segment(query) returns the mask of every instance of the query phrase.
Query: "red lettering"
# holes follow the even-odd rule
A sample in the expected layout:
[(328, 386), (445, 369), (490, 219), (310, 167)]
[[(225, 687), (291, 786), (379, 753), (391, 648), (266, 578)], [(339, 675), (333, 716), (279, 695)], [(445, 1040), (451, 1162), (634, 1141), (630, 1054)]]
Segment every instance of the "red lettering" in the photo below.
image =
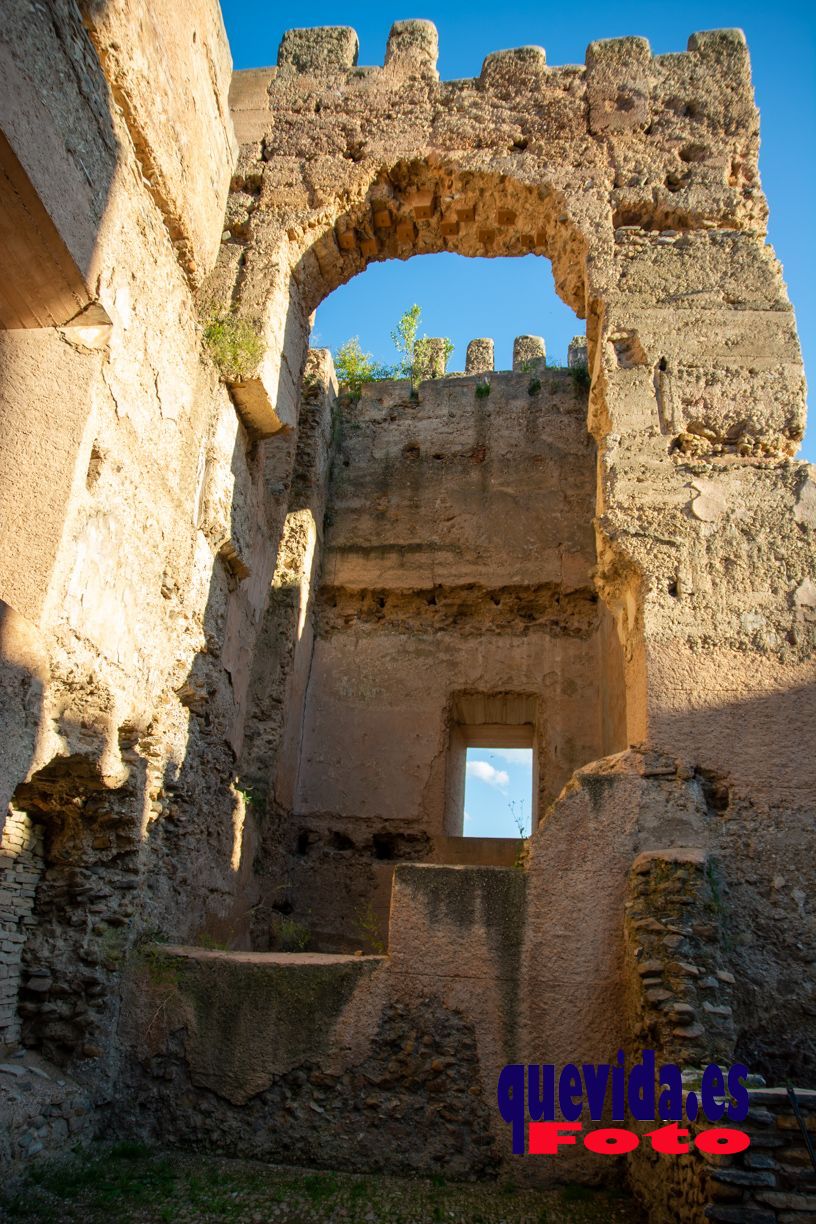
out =
[(646, 1133), (650, 1140), (654, 1151), (666, 1154), (681, 1154), (689, 1151), (689, 1142), (681, 1143), (681, 1136), (689, 1136), (689, 1130), (680, 1128), (676, 1122)]
[[(561, 1146), (574, 1146), (577, 1142), (576, 1136), (564, 1132), (583, 1130), (581, 1122), (529, 1122), (528, 1155), (557, 1155)], [(633, 1151), (639, 1144), (639, 1134), (629, 1129), (612, 1127), (593, 1130), (583, 1135), (583, 1143), (588, 1150), (598, 1154), (615, 1156)], [(750, 1147), (750, 1137), (745, 1133), (734, 1128), (712, 1127), (700, 1132), (694, 1139), (694, 1144), (699, 1150), (708, 1154), (735, 1154)], [(689, 1132), (675, 1122), (645, 1133), (655, 1152), (674, 1155), (687, 1153), (690, 1149)]]
[(587, 1133), (584, 1139), (584, 1144), (587, 1149), (599, 1154), (618, 1155), (632, 1151), (639, 1145), (639, 1139), (637, 1134), (630, 1130), (619, 1128), (601, 1128)]
[(706, 1129), (696, 1136), (694, 1140), (695, 1145), (700, 1151), (710, 1154), (732, 1154), (740, 1152), (750, 1147), (750, 1137), (744, 1132), (731, 1128), (723, 1128), (719, 1127)]
[(576, 1136), (561, 1134), (562, 1130), (582, 1130), (582, 1124), (578, 1122), (530, 1122), (529, 1127), (528, 1154), (557, 1155), (559, 1146), (576, 1144)]

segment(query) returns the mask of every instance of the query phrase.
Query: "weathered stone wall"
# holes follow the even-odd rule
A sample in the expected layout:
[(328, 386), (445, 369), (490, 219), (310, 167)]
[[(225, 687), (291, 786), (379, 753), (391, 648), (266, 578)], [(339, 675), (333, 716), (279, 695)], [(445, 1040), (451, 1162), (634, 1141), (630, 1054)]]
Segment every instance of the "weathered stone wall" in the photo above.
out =
[[(435, 1170), (464, 1179), (493, 1174), (492, 1101), (483, 1094), (473, 1027), (461, 1014), (444, 1006), (432, 990), (419, 995), (388, 991), (383, 958), (303, 955), (224, 954), (162, 948), (150, 955), (133, 982), (126, 1034), (133, 1050), (125, 1075), (131, 1093), (118, 1122), (125, 1131), (240, 1155), (327, 1167), (412, 1172)], [(244, 1021), (236, 1028), (237, 998)]]
[[(599, 591), (612, 612), (624, 651), (629, 741), (650, 738), (668, 751), (680, 740), (684, 754), (753, 788), (759, 781), (757, 737), (772, 732), (765, 754), (784, 754), (791, 740), (781, 732), (782, 687), (811, 689), (809, 586), (813, 552), (793, 513), (806, 470), (788, 462), (803, 431), (804, 386), (793, 318), (774, 256), (763, 240), (766, 209), (756, 165), (758, 127), (744, 38), (737, 30), (693, 34), (686, 52), (654, 57), (643, 38), (591, 43), (585, 65), (549, 68), (542, 48), (529, 47), (490, 55), (478, 80), (438, 81), (433, 27), (414, 21), (394, 28), (383, 68), (354, 65), (355, 38), (315, 30), (291, 32), (277, 68), (236, 74), (231, 103), (242, 148), (223, 264), (241, 268), (233, 290), (240, 311), (269, 321), (270, 347), (257, 380), (276, 396), (278, 358), (290, 372), (302, 363), (276, 327), (282, 301), (300, 301), (298, 317), (373, 260), (444, 250), (477, 255), (539, 253), (551, 258), (558, 291), (587, 322), (592, 392), (589, 423), (600, 445), (598, 495)], [(759, 554), (768, 531), (783, 540), (784, 565)], [(756, 609), (757, 572), (770, 600)], [(748, 735), (749, 752), (735, 755), (735, 743)]]
[(248, 726), (242, 754), (241, 773), (258, 803), (271, 808), (275, 803), (291, 808), (298, 761), (303, 705), (310, 672), (313, 643), (314, 602), (322, 556), (329, 477), (337, 431), (337, 386), (331, 357), (327, 350), (310, 350), (303, 382), (296, 443), (288, 438), (284, 443), (291, 452), (291, 476), (272, 587), (261, 636), (253, 664)]
[[(451, 867), (406, 867), (420, 879), (378, 978), (390, 980), (392, 1012), (372, 1005), (363, 1045), (337, 1076), (367, 1066), (353, 1098), (361, 1111), (402, 1100), (405, 1133), (416, 1134), (417, 1101), (430, 1081), (465, 1098), (448, 1050), (464, 1041), (488, 1101), (500, 1060), (519, 1049), (530, 1061), (603, 1060), (643, 1021), (668, 1043), (670, 1008), (634, 1013), (623, 916), (632, 861), (643, 851), (699, 850), (713, 859), (729, 933), (729, 1004), (712, 1026), (754, 1070), (806, 1083), (814, 1068), (813, 759), (805, 751), (814, 712), (816, 494), (812, 470), (792, 459), (804, 426), (804, 385), (792, 311), (764, 230), (766, 207), (757, 176), (758, 127), (744, 39), (734, 30), (692, 35), (687, 52), (655, 57), (641, 38), (590, 44), (585, 65), (550, 68), (540, 47), (488, 55), (478, 80), (439, 82), (432, 25), (398, 22), (381, 68), (358, 68), (353, 31), (290, 31), (275, 68), (235, 74), (227, 116), (228, 48), (213, 0), (185, 7), (60, 2), (8, 5), (0, 45), (2, 164), (21, 176), (66, 253), (78, 316), (0, 332), (2, 364), (0, 822), (13, 804), (4, 857), (5, 1001), (18, 978), (23, 1038), (108, 1096), (117, 1082), (123, 973), (146, 933), (243, 947), (331, 896), (333, 937), (368, 895), (384, 911), (395, 860), (436, 856), (442, 832), (444, 729), (447, 695), (477, 688), (547, 700), (559, 729), (539, 739), (542, 807), (580, 766), (535, 833), (526, 874), (498, 866), (504, 880), (527, 879), (517, 981), (497, 972), (495, 931), (479, 898), (485, 865), (459, 868), (460, 911), (425, 902)], [(474, 256), (539, 254), (550, 258), (558, 292), (587, 323), (590, 445), (579, 393), (567, 374), (529, 373), (470, 377), (345, 409), (341, 439), (329, 362), (319, 357), (303, 392), (310, 313), (328, 293), (376, 260), (446, 250)], [(297, 1103), (318, 1069), (307, 1050), (242, 1107), (192, 1059), (198, 1015), (163, 1029), (160, 993), (145, 1049), (127, 1028), (129, 1088), (146, 1058), (165, 1059), (151, 1108), (159, 1131), (215, 1137), (181, 1096), (189, 1080), (237, 1142), (254, 1108), (263, 1117), (255, 1151), (291, 1155), (263, 1130), (284, 1101), (293, 1106), (304, 1145), (325, 1102)], [(225, 387), (202, 341), (201, 307), (227, 305), (267, 339), (258, 367)], [(460, 1169), (485, 1172), (505, 1141), (479, 1105)], [(392, 1067), (406, 1030), (426, 1026), (438, 1059)], [(26, 817), (44, 862), (28, 916), (32, 878), (16, 833)], [(449, 1158), (457, 1142), (444, 1117), (419, 1162)], [(451, 949), (461, 936), (476, 970), (469, 987), (451, 973)], [(227, 997), (215, 1037), (245, 1024), (238, 994)], [(676, 876), (645, 917), (666, 927)], [(694, 880), (694, 904), (708, 904), (712, 883)], [(370, 1122), (364, 1162), (374, 1158), (379, 1121)], [(367, 1106), (367, 1074), (388, 1088)], [(512, 996), (517, 1008), (513, 1034), (501, 1019)], [(347, 890), (337, 861), (360, 867)], [(524, 530), (507, 539), (508, 504)], [(509, 901), (500, 920), (520, 932)]]
[[(530, 47), (488, 55), (478, 79), (444, 83), (437, 77), (435, 31), (425, 22), (395, 25), (383, 67), (358, 67), (353, 33), (291, 31), (277, 67), (236, 74), (230, 99), (241, 149), (221, 261), (222, 281), (240, 313), (263, 320), (271, 343), (256, 382), (272, 399), (304, 359), (299, 322), (330, 292), (375, 260), (446, 250), (468, 255), (542, 254), (551, 259), (557, 291), (587, 322), (591, 430), (598, 446), (595, 522), (597, 541), (596, 589), (606, 609), (603, 704), (612, 725), (625, 721), (625, 740), (678, 754), (729, 784), (729, 804), (717, 828), (726, 885), (743, 931), (762, 930), (762, 937), (739, 945), (744, 991), (757, 1013), (770, 1005), (777, 1028), (806, 1033), (813, 1004), (808, 975), (781, 965), (814, 963), (808, 812), (814, 779), (800, 749), (813, 718), (813, 478), (807, 466), (791, 460), (804, 426), (804, 383), (794, 320), (776, 260), (764, 240), (766, 209), (757, 169), (758, 123), (744, 38), (737, 30), (692, 34), (687, 51), (654, 57), (644, 39), (630, 38), (590, 44), (584, 65), (549, 67), (543, 49)], [(291, 302), (289, 338), (280, 329), (281, 308)], [(782, 993), (789, 1001), (790, 1023), (777, 1009)], [(738, 866), (751, 858), (750, 881)], [(791, 864), (784, 848), (801, 847)]]
[(98, 1124), (92, 1099), (80, 1084), (56, 1070), (36, 1054), (17, 1049), (8, 1059), (0, 1062), (0, 1116), (4, 1124), (0, 1128), (0, 1167), (3, 1171), (4, 1187), (8, 1185), (14, 1173), (20, 1171), (24, 1162), (39, 1156), (53, 1156), (93, 1141)]
[[(655, 1224), (680, 1221), (684, 1224), (706, 1224), (709, 1220), (724, 1224), (806, 1224), (816, 1213), (816, 1177), (805, 1140), (786, 1088), (750, 1088), (750, 1111), (741, 1127), (750, 1137), (750, 1147), (734, 1156), (707, 1156), (697, 1149), (669, 1160), (643, 1147), (637, 1149), (638, 1160), (630, 1160), (630, 1181)], [(802, 1122), (812, 1138), (816, 1131), (816, 1101), (813, 1090), (794, 1089)], [(690, 1124), (689, 1133), (693, 1137), (706, 1123)]]
[[(291, 612), (284, 639), (306, 673), (287, 695), (280, 686), (280, 627), (257, 658), (258, 702), (276, 715), (248, 727), (245, 771), (279, 821), (280, 838), (267, 846), (267, 870), (279, 895), (268, 903), (290, 905), (319, 948), (340, 951), (367, 944), (363, 928), (372, 905), (383, 938), (387, 921), (390, 863), (433, 856), (436, 838), (462, 834), (462, 813), (451, 800), (452, 738), (462, 695), (522, 694), (529, 708), (536, 753), (535, 813), (552, 801), (576, 767), (626, 743), (624, 728), (605, 717), (600, 691), (604, 648), (620, 649), (600, 632), (604, 616), (592, 587), (594, 448), (585, 430), (586, 389), (565, 370), (492, 374), (489, 385), (470, 375), (423, 381), (415, 394), (406, 381), (367, 384), (359, 399), (345, 396), (337, 408), (331, 481), (319, 504), (288, 511), (296, 554), (284, 543), (276, 586)], [(295, 501), (301, 463), (315, 471), (313, 435), (307, 428), (296, 465)], [(325, 509), (325, 530), (313, 527), (315, 511)], [(327, 476), (325, 441), (315, 469)], [(308, 603), (318, 565), (321, 579), (313, 605)], [(301, 410), (306, 423), (312, 411), (306, 401)]]
[(15, 1044), (20, 1038), (20, 1018), (18, 1012), (18, 1000), (23, 949), (31, 926), (35, 921), (34, 913), (35, 889), (43, 868), (42, 832), (26, 814), (10, 808), (0, 838), (0, 1044)]
[[(0, 565), (3, 757), (0, 766), (0, 827), (14, 799), (3, 859), (4, 930), (3, 1037), (23, 1037), (61, 1063), (78, 1062), (89, 1077), (115, 1074), (114, 1019), (118, 1009), (118, 976), (124, 952), (142, 930), (247, 941), (250, 922), (254, 824), (234, 788), (253, 638), (266, 601), (285, 500), (266, 484), (278, 443), (257, 443), (246, 433), (206, 347), (195, 290), (216, 256), (236, 149), (226, 102), (231, 65), (219, 8), (208, 0), (186, 8), (181, 22), (173, 5), (86, 4), (66, 2), (45, 8), (13, 3), (3, 17), (0, 121), (7, 140), (100, 310), (68, 327), (0, 330), (3, 439), (0, 505), (4, 551)], [(25, 816), (44, 855), (31, 915), (31, 865), (12, 843)]]
[(699, 847), (642, 853), (631, 868), (625, 925), (631, 977), (632, 1039), (636, 1048), (659, 1049), (664, 1060), (685, 1068), (701, 1068), (712, 1061), (724, 1066), (734, 1062), (735, 1026), (730, 987), (736, 982), (725, 947), (731, 948), (731, 933), (722, 929), (726, 915), (716, 865)]
[[(680, 763), (656, 754), (625, 751), (579, 770), (533, 834), (525, 862), (507, 866), (396, 864), (385, 957), (203, 952), (197, 949), (145, 948), (128, 966), (128, 1003), (121, 1022), (129, 1088), (119, 1124), (129, 1133), (184, 1137), (208, 1147), (250, 1151), (258, 1156), (376, 1169), (434, 1168), (444, 1160), (457, 1176), (504, 1174), (519, 1182), (602, 1181), (619, 1175), (616, 1163), (578, 1147), (570, 1153), (568, 1171), (561, 1162), (511, 1156), (509, 1131), (492, 1105), (499, 1071), (507, 1062), (604, 1063), (638, 1033), (630, 1010), (639, 959), (625, 937), (623, 923), (634, 859), (637, 881), (646, 862), (699, 867), (710, 814), (700, 779)], [(667, 917), (675, 896), (656, 887), (642, 912)], [(422, 1117), (420, 1137), (406, 1140), (406, 1128)], [(696, 899), (695, 921), (706, 915), (707, 896)]]

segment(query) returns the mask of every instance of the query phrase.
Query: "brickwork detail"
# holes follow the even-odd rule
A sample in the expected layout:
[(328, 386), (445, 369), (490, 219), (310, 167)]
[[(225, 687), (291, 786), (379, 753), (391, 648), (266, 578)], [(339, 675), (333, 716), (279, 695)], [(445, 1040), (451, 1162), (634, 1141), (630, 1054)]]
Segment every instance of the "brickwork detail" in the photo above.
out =
[[(641, 1201), (647, 1206), (650, 1220), (662, 1223), (669, 1220), (684, 1224), (811, 1224), (816, 1217), (816, 1177), (805, 1140), (784, 1087), (750, 1089), (751, 1106), (747, 1119), (739, 1127), (750, 1136), (750, 1147), (733, 1156), (707, 1156), (694, 1147), (689, 1154), (670, 1158), (658, 1156), (641, 1143), (637, 1160), (630, 1160), (629, 1177)], [(816, 1092), (796, 1087), (795, 1092), (802, 1121), (816, 1145)], [(689, 1124), (690, 1139), (708, 1123)]]
[(0, 1045), (16, 1043), (20, 1035), (20, 1019), (17, 1008), (23, 948), (30, 928), (35, 924), (34, 909), (36, 887), (43, 868), (42, 832), (27, 815), (11, 806), (0, 839)]
[(659, 1049), (663, 1058), (683, 1067), (700, 1067), (709, 1062), (728, 1063), (733, 1060), (735, 1033), (730, 989), (736, 980), (724, 956), (721, 924), (723, 908), (719, 892), (719, 872), (714, 862), (698, 849), (644, 852), (635, 861), (631, 870), (625, 924), (629, 963), (634, 969), (635, 1011), (633, 1037), (646, 1048)]

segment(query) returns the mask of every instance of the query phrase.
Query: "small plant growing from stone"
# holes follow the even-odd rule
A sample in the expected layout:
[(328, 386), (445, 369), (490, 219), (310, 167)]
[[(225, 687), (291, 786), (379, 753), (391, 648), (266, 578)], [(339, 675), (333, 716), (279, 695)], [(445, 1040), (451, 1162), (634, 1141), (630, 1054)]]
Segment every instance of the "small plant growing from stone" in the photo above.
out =
[(411, 379), (412, 389), (416, 390), (423, 379), (439, 376), (439, 371), (443, 372), (454, 347), (452, 341), (443, 337), (443, 347), (439, 354), (431, 345), (428, 336), (418, 337), (418, 330), (421, 317), (421, 308), (415, 303), (401, 316), (391, 337), (398, 354), (398, 362), (391, 376)]
[(415, 304), (404, 312), (391, 334), (391, 338), (397, 351), (398, 360), (394, 370), (394, 376), (408, 378), (414, 381), (414, 366), (418, 327), (421, 316), (421, 308)]
[(276, 929), (276, 941), (281, 951), (290, 952), (304, 952), (311, 941), (311, 933), (307, 927), (290, 916), (284, 916), (278, 921)]
[(536, 377), (532, 377), (528, 385), (528, 395), (532, 397), (535, 396), (540, 392), (542, 384), (540, 378)]
[(356, 915), (358, 933), (362, 941), (366, 943), (375, 955), (385, 955), (387, 948), (381, 936), (380, 920), (375, 913), (371, 902), (369, 901), (366, 907), (359, 910)]
[(233, 789), (236, 794), (242, 796), (246, 808), (251, 807), (255, 801), (254, 793), (251, 785), (235, 780), (233, 783)]
[(587, 363), (582, 362), (568, 368), (576, 389), (584, 391), (589, 389), (591, 382)]
[(475, 395), (477, 399), (485, 399), (490, 395), (491, 389), (491, 385), (489, 380), (486, 379), (476, 384), (475, 391)]
[(526, 858), (529, 837), (526, 831), (526, 825), (524, 817), (524, 799), (518, 801), (514, 800), (509, 801), (508, 805), (514, 822), (518, 830), (519, 842), (513, 866), (519, 869), (523, 868)]
[(228, 312), (215, 313), (211, 311), (205, 319), (203, 337), (206, 345), (223, 378), (228, 382), (240, 382), (253, 374), (264, 355), (266, 346), (257, 324)]
[(443, 375), (454, 346), (450, 339), (444, 337), (440, 349), (426, 336), (417, 336), (422, 309), (415, 303), (402, 314), (391, 334), (391, 338), (397, 352), (397, 362), (392, 366), (375, 363), (372, 354), (363, 350), (358, 337), (353, 337), (338, 347), (334, 355), (335, 368), (340, 384), (358, 399), (364, 383), (388, 379), (408, 379), (411, 383), (412, 398), (416, 398), (417, 386), (424, 379)]
[(389, 377), (391, 373), (389, 369), (376, 363), (371, 354), (363, 351), (358, 337), (352, 337), (339, 347), (334, 354), (335, 369), (339, 383), (347, 388), (351, 395), (358, 399), (364, 384)]

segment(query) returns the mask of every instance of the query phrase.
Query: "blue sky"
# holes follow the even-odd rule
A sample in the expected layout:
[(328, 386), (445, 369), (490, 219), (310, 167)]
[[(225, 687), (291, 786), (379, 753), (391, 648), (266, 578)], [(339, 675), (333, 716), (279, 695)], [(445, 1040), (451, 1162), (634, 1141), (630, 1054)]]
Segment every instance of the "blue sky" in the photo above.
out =
[[(816, 127), (816, 4), (811, 0), (772, 4), (755, 0), (723, 0), (669, 5), (633, 0), (625, 5), (605, 0), (580, 8), (565, 3), (497, 5), (494, 0), (462, 0), (405, 8), (366, 3), (350, 5), (315, 0), (307, 7), (268, 4), (268, 0), (221, 0), (236, 69), (275, 64), (279, 40), (288, 27), (300, 25), (351, 25), (358, 31), (361, 64), (382, 64), (389, 27), (397, 18), (422, 17), (434, 21), (440, 33), (440, 75), (446, 79), (478, 75), (484, 56), (492, 51), (527, 44), (543, 45), (550, 64), (583, 63), (587, 43), (595, 39), (637, 34), (648, 38), (655, 53), (685, 50), (689, 34), (697, 30), (737, 26), (745, 30), (752, 58), (754, 83), (761, 114), (761, 174), (770, 207), (769, 237), (780, 259), (797, 316), (807, 372), (816, 380), (816, 244), (813, 239), (816, 195), (816, 163), (809, 144)], [(416, 301), (423, 307), (422, 332), (451, 336), (456, 346), (450, 368), (463, 368), (466, 341), (481, 334), (495, 337), (497, 367), (509, 367), (513, 336), (528, 332), (545, 335), (550, 356), (563, 362), (568, 339), (584, 327), (555, 297), (548, 262), (542, 259), (472, 260), (441, 254), (374, 266), (332, 295), (318, 312), (316, 342), (332, 349), (353, 334), (381, 361), (392, 358), (388, 333), (402, 311)], [(816, 421), (801, 453), (816, 462)]]
[(468, 748), (467, 755), (463, 834), (467, 836), (490, 837), (518, 837), (522, 828), (525, 836), (529, 836), (531, 817), (532, 749), (502, 748)]

